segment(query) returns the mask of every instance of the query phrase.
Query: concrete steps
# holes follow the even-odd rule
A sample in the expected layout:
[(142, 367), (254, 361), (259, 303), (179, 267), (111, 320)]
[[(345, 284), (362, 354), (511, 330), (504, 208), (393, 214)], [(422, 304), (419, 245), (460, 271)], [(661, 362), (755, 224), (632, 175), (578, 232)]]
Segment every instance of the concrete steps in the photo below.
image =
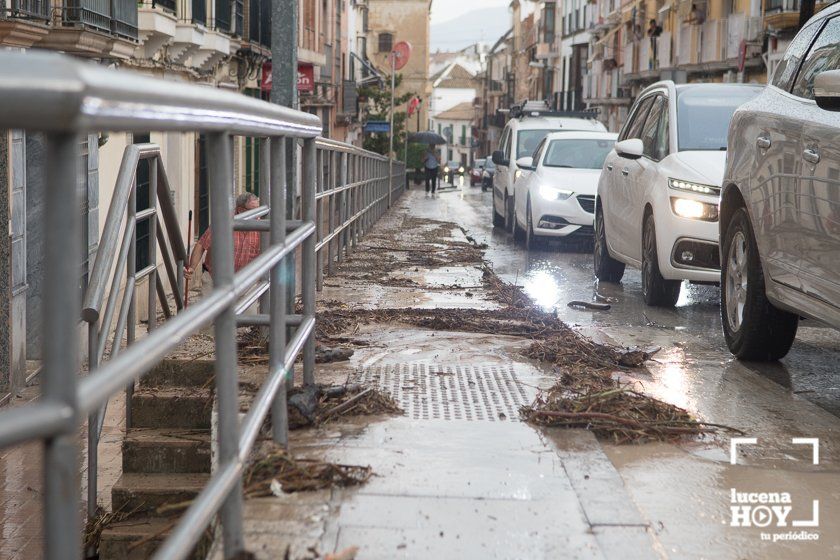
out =
[(182, 429), (196, 429), (209, 430), (211, 426), (212, 398), (212, 391), (208, 389), (191, 387), (187, 388), (167, 387), (142, 387), (134, 392), (132, 399), (132, 428), (159, 428)]
[[(98, 558), (105, 560), (148, 558), (152, 555), (186, 509), (183, 505), (195, 498), (209, 480), (211, 467), (211, 419), (213, 396), (213, 360), (171, 360), (163, 362), (144, 378), (132, 398), (132, 427), (127, 432), (122, 446), (123, 474), (112, 489), (112, 510), (121, 512), (128, 517), (103, 529)], [(209, 532), (193, 553), (193, 558), (201, 558), (209, 548), (210, 538)], [(180, 505), (172, 510), (166, 507)]]
[(131, 429), (123, 441), (123, 473), (206, 473), (210, 471), (211, 457), (210, 433), (200, 430), (148, 429)]
[(130, 515), (129, 519), (155, 514), (165, 505), (182, 504), (191, 500), (197, 495), (204, 486), (209, 478), (209, 473), (190, 473), (180, 474), (158, 473), (153, 474), (141, 473), (124, 473), (115, 484), (112, 490), (112, 508)]
[[(151, 557), (173, 528), (173, 521), (165, 518), (145, 517), (112, 524), (103, 531), (99, 557), (126, 560), (145, 560)], [(190, 558), (196, 560), (205, 558), (211, 543), (210, 535), (206, 533), (205, 537), (193, 553)]]

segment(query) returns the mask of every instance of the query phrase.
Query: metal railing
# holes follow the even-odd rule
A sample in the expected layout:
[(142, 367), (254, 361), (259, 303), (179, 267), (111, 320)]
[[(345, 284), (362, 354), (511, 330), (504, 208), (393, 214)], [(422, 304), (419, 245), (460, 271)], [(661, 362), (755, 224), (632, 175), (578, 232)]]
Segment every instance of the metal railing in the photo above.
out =
[[(317, 117), (226, 91), (156, 79), (81, 63), (60, 55), (0, 52), (0, 128), (46, 132), (46, 168), (45, 253), (42, 396), (36, 403), (0, 412), (0, 448), (35, 440), (44, 440), (44, 506), (45, 558), (66, 558), (81, 549), (80, 490), (77, 484), (79, 450), (78, 431), (85, 417), (99, 412), (109, 399), (133, 384), (188, 337), (213, 323), (215, 330), (215, 369), (217, 469), (155, 555), (158, 559), (185, 558), (218, 513), (226, 558), (243, 551), (242, 512), (242, 473), (265, 418), (271, 411), (274, 440), (287, 444), (286, 390), (298, 355), (303, 353), (303, 383), (314, 384), (314, 326), (318, 257), (337, 260), (404, 189), (404, 168), (360, 149), (326, 140), (316, 140), (322, 125)], [(82, 307), (77, 283), (79, 263), (77, 241), (82, 234), (76, 185), (80, 134), (99, 131), (201, 132), (206, 135), (214, 291), (90, 371), (86, 377), (78, 378), (79, 353), (78, 328)], [(240, 425), (239, 419), (236, 332), (238, 312), (250, 297), (264, 297), (269, 311), (248, 319), (269, 327), (269, 372)], [(233, 175), (231, 135), (263, 138), (263, 196), (269, 204), (233, 218), (231, 200)], [(235, 273), (233, 263), (233, 228), (262, 231), (268, 238), (260, 256)], [(287, 206), (287, 189), (287, 168), (294, 169), (287, 157), (296, 142), (302, 142), (302, 174), (300, 180), (300, 205)], [(287, 291), (297, 284), (290, 257), (300, 250), (302, 314), (295, 315)], [(297, 328), (287, 341), (286, 326)], [(158, 190), (165, 175), (158, 173)], [(102, 275), (95, 270), (92, 283)]]
[(49, 20), (51, 8), (49, 0), (6, 0), (6, 2), (0, 2), (0, 18), (6, 17), (25, 18), (44, 20)]
[[(160, 147), (154, 144), (129, 145), (125, 150), (82, 306), (82, 318), (88, 325), (88, 369), (93, 372), (102, 363), (109, 341), (110, 345), (109, 360), (115, 359), (122, 350), (121, 343), (125, 334), (127, 347), (135, 342), (136, 308), (136, 287), (139, 280), (148, 279), (147, 328), (149, 333), (156, 329), (158, 303), (166, 319), (173, 317), (164, 282), (158, 271), (155, 256), (160, 252), (176, 311), (183, 310), (184, 265), (187, 261), (186, 249), (170, 195), (170, 185), (164, 168)], [(98, 448), (108, 401), (88, 418), (88, 489), (87, 510), (90, 518), (97, 512)], [(148, 251), (153, 263), (137, 271), (137, 224), (142, 221), (149, 222)], [(137, 167), (144, 159), (149, 164), (149, 188), (144, 210), (137, 212)], [(125, 409), (125, 427), (131, 428), (133, 383), (126, 386)], [(115, 316), (117, 320), (115, 328), (111, 329)], [(123, 276), (126, 281), (122, 291)]]

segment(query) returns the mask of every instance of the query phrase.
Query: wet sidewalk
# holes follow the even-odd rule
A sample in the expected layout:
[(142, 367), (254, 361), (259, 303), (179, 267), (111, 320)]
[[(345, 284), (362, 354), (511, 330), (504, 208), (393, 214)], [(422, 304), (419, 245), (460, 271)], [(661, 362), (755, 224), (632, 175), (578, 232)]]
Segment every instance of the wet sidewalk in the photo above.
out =
[[(379, 313), (378, 319), (346, 325), (333, 339), (351, 342), (356, 352), (349, 362), (318, 365), (316, 375), (319, 383), (357, 382), (377, 387), (394, 397), (407, 414), (397, 417), (353, 418), (292, 434), (292, 452), (300, 456), (323, 458), (336, 463), (372, 466), (375, 476), (362, 487), (246, 501), (246, 545), (259, 558), (276, 558), (288, 551), (290, 558), (314, 558), (358, 548), (357, 559), (431, 558), (501, 558), (659, 558), (656, 542), (601, 446), (589, 432), (551, 429), (541, 431), (519, 421), (518, 407), (531, 402), (538, 388), (552, 384), (551, 374), (519, 354), (531, 342), (524, 338), (412, 326), (399, 321), (400, 309), (496, 309), (500, 307), (484, 286), (466, 233), (455, 224), (414, 217), (418, 204), (435, 204), (421, 192), (409, 191), (362, 241), (357, 253), (328, 278), (319, 299), (319, 310), (370, 310)], [(405, 247), (427, 246), (427, 258), (405, 257)], [(440, 319), (457, 323), (459, 310)]]

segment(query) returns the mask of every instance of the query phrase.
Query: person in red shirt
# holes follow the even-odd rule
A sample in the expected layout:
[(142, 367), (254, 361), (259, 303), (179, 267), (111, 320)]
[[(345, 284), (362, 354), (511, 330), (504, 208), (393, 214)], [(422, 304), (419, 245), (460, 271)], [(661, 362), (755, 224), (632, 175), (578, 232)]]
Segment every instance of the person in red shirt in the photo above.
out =
[[(199, 239), (194, 248), (190, 257), (188, 265), (184, 270), (185, 278), (190, 279), (204, 257), (201, 287), (203, 294), (207, 294), (212, 287), (212, 262), (210, 250), (212, 242), (212, 235), (209, 227)], [(260, 233), (255, 231), (233, 231), (234, 241), (234, 270), (238, 271), (249, 263), (260, 254)], [(243, 193), (236, 198), (235, 215), (259, 207), (259, 200), (253, 193)]]

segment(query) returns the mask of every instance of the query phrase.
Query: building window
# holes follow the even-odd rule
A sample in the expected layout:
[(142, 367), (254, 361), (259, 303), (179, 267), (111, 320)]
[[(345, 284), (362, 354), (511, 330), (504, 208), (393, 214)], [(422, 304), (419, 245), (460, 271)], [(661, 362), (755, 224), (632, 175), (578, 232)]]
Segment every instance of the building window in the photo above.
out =
[(382, 53), (383, 52), (390, 53), (393, 48), (393, 34), (389, 33), (380, 33), (378, 37), (378, 52)]

